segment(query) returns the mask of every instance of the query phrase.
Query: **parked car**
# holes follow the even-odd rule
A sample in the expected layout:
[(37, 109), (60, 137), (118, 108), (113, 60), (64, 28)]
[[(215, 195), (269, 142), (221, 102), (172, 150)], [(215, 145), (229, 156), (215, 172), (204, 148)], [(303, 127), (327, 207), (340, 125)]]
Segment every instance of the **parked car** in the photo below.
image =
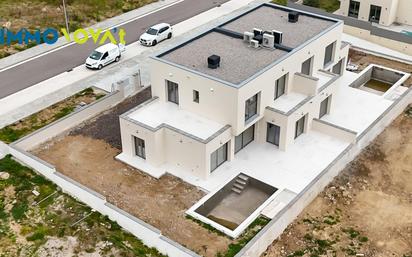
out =
[(171, 25), (166, 23), (161, 23), (156, 25), (155, 25), (146, 30), (146, 32), (141, 35), (139, 40), (142, 45), (149, 46), (154, 46), (158, 43), (166, 39), (170, 39), (172, 37), (172, 33), (173, 33)]
[(120, 61), (121, 55), (121, 53), (125, 51), (125, 46), (121, 44), (117, 45), (116, 45), (112, 43), (108, 43), (108, 44), (103, 45), (94, 50), (91, 54), (86, 60), (85, 64), (87, 68), (94, 69), (98, 69), (100, 70), (105, 66), (113, 62), (117, 62)]

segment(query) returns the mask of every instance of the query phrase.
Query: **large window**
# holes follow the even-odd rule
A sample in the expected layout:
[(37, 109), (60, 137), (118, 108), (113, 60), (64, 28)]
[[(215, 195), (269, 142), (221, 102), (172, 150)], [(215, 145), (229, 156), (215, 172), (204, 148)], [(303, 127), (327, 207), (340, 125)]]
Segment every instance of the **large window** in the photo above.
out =
[(247, 145), (254, 140), (254, 125), (253, 125), (247, 129), (241, 134), (235, 137), (235, 153), (236, 153), (242, 149)]
[(258, 98), (258, 94), (255, 95), (247, 100), (246, 99), (245, 106), (245, 120), (246, 122), (252, 118), (257, 114), (257, 108)]
[(172, 82), (168, 80), (166, 80), (167, 91), (167, 95), (168, 101), (178, 104), (179, 104), (178, 86), (178, 84), (174, 82)]
[(287, 79), (288, 74), (286, 74), (280, 78), (276, 80), (275, 91), (274, 99), (276, 99), (278, 98), (285, 93), (285, 91)]
[(312, 69), (312, 61), (313, 57), (310, 58), (306, 60), (306, 61), (302, 63), (301, 72), (303, 74), (307, 75), (311, 75)]
[(371, 5), (370, 9), (369, 20), (371, 22), (379, 23), (381, 14), (381, 7), (379, 6)]
[(267, 142), (274, 144), (274, 145), (279, 146), (280, 138), (280, 127), (271, 123), (267, 123)]
[(132, 137), (134, 138), (135, 150), (135, 154), (140, 157), (144, 159), (146, 159), (145, 150), (145, 141), (137, 137)]
[(330, 96), (326, 98), (322, 101), (320, 105), (320, 109), (319, 118), (321, 118), (328, 113), (328, 109), (329, 105)]
[(305, 123), (305, 116), (303, 116), (303, 117), (299, 119), (296, 123), (295, 132), (295, 138), (299, 137), (302, 133), (303, 135)]
[(221, 147), (211, 154), (211, 171), (213, 171), (227, 160), (227, 143)]
[(360, 2), (351, 0), (349, 5), (349, 9), (348, 14), (349, 17), (358, 18), (360, 5)]
[(324, 65), (325, 66), (326, 66), (332, 62), (333, 58), (333, 53), (335, 42), (330, 44), (325, 48)]

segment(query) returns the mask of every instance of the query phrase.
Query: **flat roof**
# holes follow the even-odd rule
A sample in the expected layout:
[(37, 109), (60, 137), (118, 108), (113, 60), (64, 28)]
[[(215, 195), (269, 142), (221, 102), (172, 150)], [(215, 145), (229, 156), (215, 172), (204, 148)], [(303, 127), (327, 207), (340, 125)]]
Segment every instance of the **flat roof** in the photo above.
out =
[[(272, 4), (262, 4), (243, 13), (227, 21), (226, 22), (184, 42), (156, 56), (155, 59), (162, 60), (218, 80), (237, 87), (245, 81), (290, 54), (296, 49), (306, 44), (318, 36), (336, 25), (338, 21), (330, 18), (304, 12)], [(254, 27), (266, 31), (276, 30), (283, 32), (283, 38), (282, 47), (278, 48), (268, 48), (260, 47), (256, 49), (251, 46), (241, 38), (244, 32), (248, 31), (252, 32)], [(221, 56), (220, 68), (215, 69), (209, 69), (207, 63), (207, 58), (213, 54)], [(288, 21), (288, 13), (291, 11), (296, 11), (300, 13), (298, 22), (292, 23)]]
[(145, 108), (138, 108), (127, 114), (127, 117), (141, 123), (154, 129), (156, 129), (163, 125), (167, 125), (176, 129), (183, 133), (191, 135), (202, 140), (206, 140), (225, 127), (225, 126), (211, 120), (181, 109), (175, 104), (168, 102), (162, 102), (158, 100), (154, 100), (148, 104)]

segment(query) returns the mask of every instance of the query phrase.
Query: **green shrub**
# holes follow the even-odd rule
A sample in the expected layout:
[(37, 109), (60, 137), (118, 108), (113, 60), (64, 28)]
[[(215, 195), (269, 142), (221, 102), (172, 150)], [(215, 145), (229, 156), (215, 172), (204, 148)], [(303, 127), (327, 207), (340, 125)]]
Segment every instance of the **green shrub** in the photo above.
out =
[(26, 202), (21, 202), (23, 203), (19, 203), (15, 204), (11, 210), (12, 215), (15, 220), (17, 221), (23, 218), (25, 213), (28, 209), (28, 206)]
[(305, 5), (307, 5), (313, 7), (319, 8), (320, 6), (320, 0), (304, 0), (303, 3)]

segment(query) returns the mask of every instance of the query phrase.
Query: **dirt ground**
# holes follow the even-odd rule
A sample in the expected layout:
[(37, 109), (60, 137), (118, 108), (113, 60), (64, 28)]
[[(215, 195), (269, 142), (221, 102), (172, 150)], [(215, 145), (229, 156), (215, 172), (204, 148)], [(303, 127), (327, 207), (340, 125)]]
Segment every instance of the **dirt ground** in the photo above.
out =
[[(381, 57), (374, 55), (369, 54), (362, 52), (356, 50), (350, 49), (348, 58), (350, 59), (351, 63), (355, 64), (359, 66), (359, 68), (358, 72), (362, 71), (364, 69), (370, 64), (372, 63), (380, 65), (405, 72), (410, 73), (412, 72), (412, 65), (411, 65), (397, 61), (391, 60)], [(412, 85), (412, 77), (409, 78), (409, 79), (405, 81), (404, 86), (409, 87)]]
[(102, 115), (100, 115), (93, 119), (88, 121), (81, 126), (74, 129), (69, 135), (82, 135), (96, 139), (100, 139), (104, 140), (109, 144), (114, 147), (120, 150), (121, 148), (121, 140), (119, 119), (119, 115), (124, 113), (141, 103), (151, 98), (151, 91), (150, 86), (142, 91), (135, 95), (129, 98), (117, 105), (113, 108), (107, 111)]
[(227, 238), (207, 230), (191, 220), (187, 219), (184, 212), (201, 198), (205, 194), (192, 186), (174, 177), (167, 175), (158, 180), (153, 178), (118, 161), (113, 160), (115, 156), (121, 152), (117, 149), (112, 147), (104, 141), (79, 135), (75, 136), (68, 136), (44, 146), (35, 152), (38, 157), (56, 166), (57, 170), (107, 197), (108, 201), (161, 230), (164, 235), (206, 256), (215, 256), (217, 252), (224, 252), (231, 241)]
[(391, 256), (412, 257), (412, 106), (408, 111), (401, 115), (358, 156), (301, 214), (268, 249), (263, 255), (272, 257), (289, 256), (354, 256), (387, 257)]
[[(138, 239), (131, 234), (126, 232), (118, 225), (99, 213), (93, 211), (88, 207), (62, 192), (51, 182), (7, 156), (0, 160), (0, 171), (3, 175), (0, 179), (0, 257), (25, 257), (29, 256), (44, 257), (64, 257), (71, 256), (94, 257), (109, 257), (113, 256), (132, 257), (137, 256), (164, 257), (157, 250), (146, 246)], [(33, 194), (34, 190), (37, 191), (37, 195)]]

